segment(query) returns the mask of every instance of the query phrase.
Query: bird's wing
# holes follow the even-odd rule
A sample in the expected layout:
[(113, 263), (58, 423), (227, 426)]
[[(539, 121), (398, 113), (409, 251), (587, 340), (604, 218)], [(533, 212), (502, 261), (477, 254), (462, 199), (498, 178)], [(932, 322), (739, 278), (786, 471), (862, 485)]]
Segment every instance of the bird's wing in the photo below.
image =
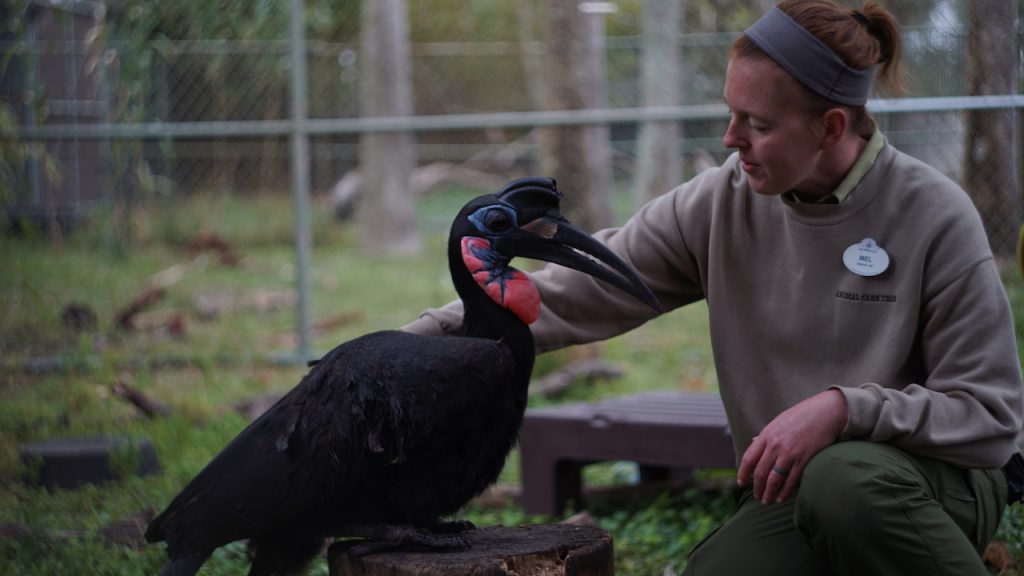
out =
[(357, 340), (336, 349), (317, 364), (318, 371), (307, 389), (303, 405), (327, 403), (335, 408), (331, 411), (304, 408), (290, 436), (314, 451), (324, 453), (345, 446), (347, 455), (370, 465), (384, 465), (405, 460), (407, 453), (436, 430), (472, 413), (484, 413), (502, 391), (512, 386), (515, 363), (509, 348), (496, 341), (473, 338), (420, 336), (401, 332), (380, 332)]
[(515, 362), (505, 347), (493, 341), (469, 338), (427, 337), (392, 331), (373, 333), (338, 346), (315, 365), (296, 387), (246, 428), (207, 465), (152, 524), (146, 534), (149, 541), (183, 539), (178, 545), (189, 549), (214, 547), (276, 528), (286, 519), (317, 511), (327, 500), (354, 490), (369, 466), (376, 467), (403, 460), (422, 438), (429, 437), (435, 427), (474, 409), (473, 402), (493, 397), (497, 390), (511, 381)]
[(304, 381), (242, 431), (212, 459), (174, 499), (168, 507), (149, 525), (145, 537), (150, 542), (167, 540), (173, 558), (176, 548), (189, 551), (208, 550), (232, 541), (252, 536), (272, 527), (280, 518), (281, 512), (289, 509), (296, 494), (286, 485), (303, 463), (286, 451), (288, 438), (298, 422), (300, 410), (296, 400), (301, 394)]

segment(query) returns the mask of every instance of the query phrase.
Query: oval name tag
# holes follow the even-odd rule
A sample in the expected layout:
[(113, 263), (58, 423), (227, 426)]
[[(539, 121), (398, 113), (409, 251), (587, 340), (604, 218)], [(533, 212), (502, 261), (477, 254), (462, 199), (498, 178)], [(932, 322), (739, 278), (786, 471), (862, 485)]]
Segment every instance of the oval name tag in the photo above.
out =
[(844, 251), (843, 258), (844, 265), (853, 273), (867, 277), (879, 275), (889, 267), (890, 261), (889, 255), (871, 238), (864, 238), (861, 242), (851, 245)]

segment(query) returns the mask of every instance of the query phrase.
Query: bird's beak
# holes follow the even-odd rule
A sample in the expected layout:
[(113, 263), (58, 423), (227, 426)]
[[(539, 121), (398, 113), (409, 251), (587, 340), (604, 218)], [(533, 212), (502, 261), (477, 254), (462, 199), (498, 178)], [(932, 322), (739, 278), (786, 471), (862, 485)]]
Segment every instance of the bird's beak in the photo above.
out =
[(517, 256), (547, 261), (578, 270), (608, 283), (632, 295), (657, 311), (662, 311), (658, 300), (632, 267), (595, 239), (577, 228), (561, 216), (543, 216), (522, 226), (517, 230), (495, 240), (493, 247), (510, 258)]

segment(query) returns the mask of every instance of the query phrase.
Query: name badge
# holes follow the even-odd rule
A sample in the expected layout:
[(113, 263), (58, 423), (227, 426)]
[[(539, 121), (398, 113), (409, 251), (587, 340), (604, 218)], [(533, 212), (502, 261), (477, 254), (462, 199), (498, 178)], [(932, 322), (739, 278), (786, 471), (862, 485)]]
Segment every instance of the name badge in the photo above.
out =
[(858, 275), (868, 277), (879, 275), (885, 271), (890, 265), (889, 255), (871, 238), (865, 238), (860, 242), (850, 246), (844, 251), (843, 261), (848, 270)]

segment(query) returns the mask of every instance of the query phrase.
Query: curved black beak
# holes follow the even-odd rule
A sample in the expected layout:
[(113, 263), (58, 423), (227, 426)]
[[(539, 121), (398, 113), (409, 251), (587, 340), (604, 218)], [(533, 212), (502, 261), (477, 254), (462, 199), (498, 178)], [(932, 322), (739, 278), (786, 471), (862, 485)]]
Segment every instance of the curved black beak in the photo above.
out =
[(562, 216), (543, 216), (524, 225), (517, 230), (495, 240), (494, 248), (509, 257), (519, 256), (547, 261), (578, 270), (608, 283), (632, 295), (657, 311), (662, 311), (658, 300), (632, 267), (595, 239), (577, 228)]

